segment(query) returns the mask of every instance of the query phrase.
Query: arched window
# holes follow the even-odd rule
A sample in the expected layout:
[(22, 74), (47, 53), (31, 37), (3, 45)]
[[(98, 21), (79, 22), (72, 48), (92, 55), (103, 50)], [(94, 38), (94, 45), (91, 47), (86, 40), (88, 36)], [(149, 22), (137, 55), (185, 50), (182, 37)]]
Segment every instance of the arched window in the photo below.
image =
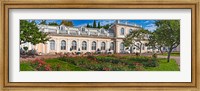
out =
[(123, 29), (125, 28), (121, 28), (120, 34), (123, 35), (124, 35), (125, 30)]
[(74, 39), (74, 41), (72, 41), (72, 50), (76, 50), (77, 48), (77, 43)]
[(88, 42), (84, 41), (82, 43), (82, 50), (87, 50), (87, 43)]
[(54, 40), (50, 40), (50, 50), (55, 50), (55, 41)]
[(66, 50), (66, 42), (67, 41), (63, 40), (61, 42), (61, 50)]
[(130, 29), (129, 32), (129, 34), (134, 30)]
[(105, 50), (106, 45), (105, 42), (102, 42), (101, 45), (101, 50)]
[(111, 42), (110, 45), (110, 50), (114, 50), (114, 42)]
[(122, 42), (120, 45), (120, 49), (121, 51), (124, 50), (124, 44)]
[(96, 42), (94, 40), (92, 43), (92, 50), (96, 50)]

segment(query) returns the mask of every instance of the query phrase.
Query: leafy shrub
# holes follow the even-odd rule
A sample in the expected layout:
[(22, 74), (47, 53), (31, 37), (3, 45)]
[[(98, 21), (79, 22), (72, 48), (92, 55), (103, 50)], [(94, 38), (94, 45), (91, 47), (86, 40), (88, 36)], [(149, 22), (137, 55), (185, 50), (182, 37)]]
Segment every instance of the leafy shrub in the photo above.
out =
[(48, 64), (46, 64), (46, 62), (40, 59), (35, 59), (35, 60), (31, 62), (31, 66), (34, 68), (36, 69), (34, 70), (43, 71), (50, 71), (51, 70), (51, 66)]
[(152, 56), (153, 58), (157, 58), (157, 54), (155, 52)]
[(110, 62), (114, 64), (117, 64), (121, 61), (119, 59), (111, 57), (108, 57), (98, 56), (96, 57), (97, 61), (108, 62)]
[(141, 57), (134, 57), (130, 59), (132, 62), (136, 62), (144, 64), (143, 65), (143, 66), (148, 67), (155, 67), (159, 65), (158, 62), (156, 58), (148, 57), (143, 57), (139, 56)]
[(57, 58), (60, 60), (74, 65), (78, 67), (84, 68), (89, 70), (102, 71), (123, 71), (136, 70), (140, 70), (138, 71), (144, 70), (144, 67), (154, 67), (158, 66), (158, 63), (156, 58), (149, 57), (137, 56), (124, 56), (112, 57), (115, 55), (101, 55), (97, 56), (89, 55), (86, 57), (63, 57)]

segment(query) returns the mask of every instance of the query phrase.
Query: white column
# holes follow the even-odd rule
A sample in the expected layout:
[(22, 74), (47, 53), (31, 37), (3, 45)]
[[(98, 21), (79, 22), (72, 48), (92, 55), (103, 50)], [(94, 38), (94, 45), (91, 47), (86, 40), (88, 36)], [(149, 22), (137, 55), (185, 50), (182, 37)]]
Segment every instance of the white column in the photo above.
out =
[(97, 49), (100, 49), (101, 51), (101, 41), (97, 40)]
[(91, 52), (91, 40), (88, 40), (87, 45), (87, 51), (90, 52)]
[(69, 39), (67, 39), (67, 52), (70, 52), (71, 44), (71, 40)]
[(106, 41), (106, 50), (109, 50), (110, 48), (110, 42)]
[(56, 44), (56, 52), (60, 52), (60, 42), (58, 38), (56, 40), (55, 46)]
[(80, 47), (80, 50), (82, 50), (81, 45), (82, 44), (78, 38), (77, 43), (77, 51)]
[(116, 41), (116, 53), (120, 53), (120, 41)]

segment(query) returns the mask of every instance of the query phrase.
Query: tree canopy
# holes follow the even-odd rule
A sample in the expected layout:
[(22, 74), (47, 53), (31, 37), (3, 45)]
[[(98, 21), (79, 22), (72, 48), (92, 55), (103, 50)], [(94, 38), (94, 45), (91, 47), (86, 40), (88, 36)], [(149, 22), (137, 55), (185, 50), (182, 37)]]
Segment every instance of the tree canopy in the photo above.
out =
[(155, 31), (153, 33), (152, 31), (149, 35), (149, 40), (148, 38), (149, 41), (148, 46), (149, 46), (154, 50), (155, 49), (159, 49), (162, 54), (163, 54), (163, 52), (161, 48), (164, 47), (164, 41), (162, 40), (164, 40), (162, 36), (160, 36), (159, 32)]
[(93, 23), (93, 28), (96, 28), (96, 20), (94, 20)]
[(101, 28), (100, 22), (98, 22), (98, 28)]
[(88, 28), (92, 28), (92, 27), (88, 22), (86, 27)]
[(142, 29), (140, 30), (130, 32), (130, 34), (129, 34), (125, 37), (123, 41), (124, 41), (124, 45), (127, 47), (132, 46), (134, 46), (140, 49), (140, 53), (141, 55), (142, 41), (147, 40), (145, 36), (150, 33), (148, 32), (150, 31)]
[(66, 25), (64, 26), (69, 26), (73, 27), (74, 25), (72, 21), (64, 20), (62, 20), (61, 24)]
[(161, 42), (161, 44), (162, 44), (167, 47), (168, 47), (168, 63), (170, 59), (170, 55), (172, 51), (172, 50), (178, 46), (179, 46), (180, 42), (180, 21), (178, 20), (159, 20), (155, 22), (155, 24), (157, 27), (156, 32), (155, 30), (155, 35), (156, 35), (158, 40), (161, 40), (156, 42), (159, 42), (157, 43)]
[(48, 34), (46, 33), (42, 33), (44, 32), (39, 31), (38, 27), (36, 25), (35, 21), (30, 22), (26, 20), (20, 20), (20, 44), (28, 42), (30, 42), (34, 45), (41, 43), (44, 43), (49, 40)]

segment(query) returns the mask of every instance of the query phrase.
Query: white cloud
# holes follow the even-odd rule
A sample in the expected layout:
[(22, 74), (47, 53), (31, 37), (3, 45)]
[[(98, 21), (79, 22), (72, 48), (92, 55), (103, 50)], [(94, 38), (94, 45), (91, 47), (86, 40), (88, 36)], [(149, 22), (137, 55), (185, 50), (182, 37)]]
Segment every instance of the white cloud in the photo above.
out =
[(97, 21), (97, 23), (100, 22), (100, 25), (103, 26), (107, 24), (110, 24), (115, 22), (115, 20), (99, 20), (101, 21)]
[[(81, 24), (74, 27), (77, 27), (87, 26), (87, 23), (83, 23), (85, 24)], [(91, 25), (93, 23), (88, 23)]]
[(143, 23), (149, 23), (151, 21), (146, 21)]
[[(100, 22), (100, 25), (103, 26), (107, 24), (115, 23), (113, 22), (116, 20), (99, 20), (95, 22), (97, 23), (96, 24), (98, 27), (98, 22)], [(87, 26), (87, 24), (91, 25), (92, 27), (93, 23), (93, 22), (89, 23), (85, 23), (75, 26), (78, 27)]]
[(149, 24), (144, 27), (144, 29), (146, 29), (150, 31), (152, 31), (156, 30), (157, 26), (154, 24)]

